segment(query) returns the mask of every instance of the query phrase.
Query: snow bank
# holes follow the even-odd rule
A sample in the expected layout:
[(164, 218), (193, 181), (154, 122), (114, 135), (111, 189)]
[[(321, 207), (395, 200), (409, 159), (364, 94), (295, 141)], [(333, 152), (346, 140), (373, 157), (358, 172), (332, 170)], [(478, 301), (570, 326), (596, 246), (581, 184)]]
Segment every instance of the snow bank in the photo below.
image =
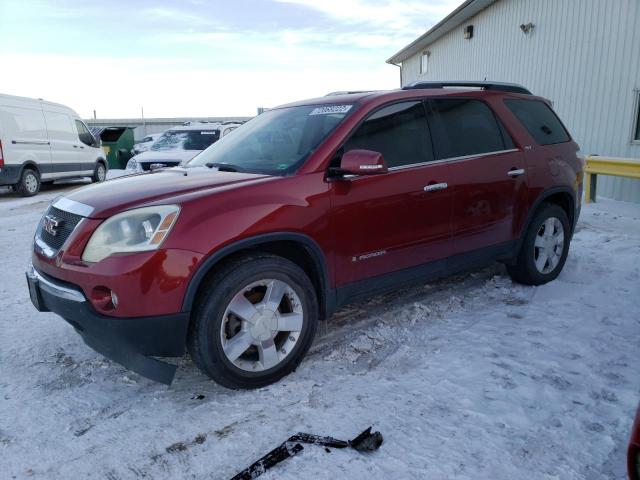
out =
[(350, 438), (371, 424), (386, 436), (382, 449), (372, 454), (309, 447), (262, 477), (266, 479), (337, 478), (583, 479), (624, 478), (625, 448), (639, 394), (638, 355), (640, 340), (640, 206), (608, 201), (584, 207), (565, 269), (557, 281), (538, 288), (513, 284), (499, 265), (395, 293), (344, 308), (320, 328), (317, 341), (299, 370), (274, 386), (250, 392), (224, 390), (203, 376), (188, 359), (180, 360), (177, 378), (171, 388), (152, 383), (107, 360), (84, 345), (72, 327), (53, 314), (39, 314), (30, 306), (23, 274), (35, 225), (48, 198), (60, 191), (26, 200), (0, 196), (0, 266), (3, 276), (0, 287), (0, 471), (18, 478), (228, 478), (298, 431)]

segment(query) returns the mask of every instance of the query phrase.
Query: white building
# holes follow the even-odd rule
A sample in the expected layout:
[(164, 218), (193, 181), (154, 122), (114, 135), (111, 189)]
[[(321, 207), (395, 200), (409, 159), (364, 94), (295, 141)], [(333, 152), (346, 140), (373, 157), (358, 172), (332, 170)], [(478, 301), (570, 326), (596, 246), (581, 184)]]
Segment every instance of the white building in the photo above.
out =
[[(584, 153), (640, 159), (640, 0), (467, 0), (453, 12), (423, 35), (394, 55), (386, 62), (400, 66), (402, 86), (417, 80), (486, 80), (520, 83), (537, 95), (549, 98)], [(622, 200), (640, 202), (640, 181), (615, 177), (599, 176), (598, 194)]]

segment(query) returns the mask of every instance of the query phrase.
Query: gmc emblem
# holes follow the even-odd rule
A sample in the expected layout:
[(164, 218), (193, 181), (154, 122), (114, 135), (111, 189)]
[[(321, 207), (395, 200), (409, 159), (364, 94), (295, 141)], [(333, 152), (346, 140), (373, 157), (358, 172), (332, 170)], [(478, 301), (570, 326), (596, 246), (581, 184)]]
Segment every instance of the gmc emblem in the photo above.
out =
[(43, 219), (42, 224), (43, 230), (53, 236), (57, 236), (57, 228), (62, 224), (62, 220), (61, 220), (49, 215), (45, 215)]

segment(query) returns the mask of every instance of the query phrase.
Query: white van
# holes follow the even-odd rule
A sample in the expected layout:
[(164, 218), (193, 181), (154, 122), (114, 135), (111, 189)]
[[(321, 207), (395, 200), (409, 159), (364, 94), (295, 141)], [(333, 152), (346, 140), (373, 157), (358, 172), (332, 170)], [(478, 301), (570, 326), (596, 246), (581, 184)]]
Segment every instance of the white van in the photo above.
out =
[(39, 192), (41, 184), (63, 178), (82, 177), (90, 177), (97, 183), (105, 180), (108, 167), (105, 154), (80, 117), (71, 109), (65, 106), (41, 100), (0, 94), (0, 185), (11, 185), (21, 196), (32, 196)]

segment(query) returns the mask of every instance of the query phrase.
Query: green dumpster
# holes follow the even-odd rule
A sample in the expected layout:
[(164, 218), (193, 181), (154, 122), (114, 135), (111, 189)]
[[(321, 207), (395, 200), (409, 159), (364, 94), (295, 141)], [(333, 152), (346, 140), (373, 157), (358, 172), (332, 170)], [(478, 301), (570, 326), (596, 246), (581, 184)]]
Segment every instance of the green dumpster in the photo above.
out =
[(129, 127), (106, 127), (100, 133), (100, 138), (102, 142), (102, 147), (105, 152), (110, 169), (124, 169), (128, 161), (131, 157), (131, 152), (134, 142), (134, 137), (133, 128)]

